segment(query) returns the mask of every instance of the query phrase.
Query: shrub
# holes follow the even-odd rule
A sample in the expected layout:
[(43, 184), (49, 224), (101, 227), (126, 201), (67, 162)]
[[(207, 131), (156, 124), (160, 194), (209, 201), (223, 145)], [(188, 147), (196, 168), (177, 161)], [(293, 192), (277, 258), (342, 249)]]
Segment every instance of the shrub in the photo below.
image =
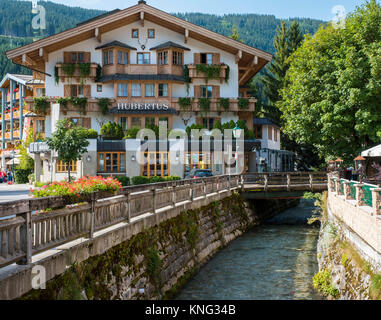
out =
[(35, 188), (40, 188), (44, 186), (49, 184), (50, 183), (39, 182), (35, 182), (34, 185)]
[(29, 175), (33, 173), (33, 169), (26, 169), (16, 168), (15, 171), (15, 182), (18, 184), (22, 184), (29, 183)]
[(120, 125), (113, 122), (109, 122), (101, 127), (101, 134), (105, 140), (122, 140), (124, 136), (123, 129)]
[(209, 80), (214, 79), (219, 79), (221, 74), (221, 65), (213, 65), (197, 64), (196, 66), (196, 70), (197, 76), (200, 72), (203, 73), (207, 76), (208, 81)]
[(194, 124), (190, 126), (189, 125), (186, 129), (186, 132), (189, 138), (191, 137), (191, 131), (194, 130), (200, 130), (205, 129), (204, 126), (195, 124)]
[(166, 182), (182, 180), (180, 179), (182, 178), (175, 176), (162, 177), (158, 176), (149, 177), (139, 176), (135, 176), (137, 177), (133, 177), (132, 180), (133, 185), (139, 185), (148, 184)]
[(332, 285), (332, 281), (331, 277), (330, 270), (323, 270), (315, 275), (313, 278), (313, 284), (314, 288), (318, 290), (321, 293), (326, 296), (332, 296), (333, 298), (337, 298), (339, 293), (338, 289), (334, 288)]
[(68, 105), (68, 103), (72, 100), (69, 98), (61, 97), (56, 99), (56, 103), (60, 104), (61, 107), (66, 110)]
[(51, 184), (45, 185), (39, 190), (31, 190), (32, 195), (36, 198), (54, 196), (66, 196), (72, 199), (80, 198), (81, 195), (87, 195), (97, 191), (112, 192), (120, 191), (121, 183), (112, 177), (105, 178), (101, 177), (95, 177), (87, 176), (82, 178), (77, 181), (67, 182), (55, 182)]
[(120, 182), (123, 187), (129, 186), (130, 184), (130, 178), (126, 176), (119, 176), (115, 178)]
[(123, 138), (126, 139), (136, 139), (138, 132), (142, 129), (138, 128), (132, 128), (128, 130), (127, 129), (127, 133), (125, 137)]
[(148, 177), (140, 176), (135, 176), (137, 177), (133, 177), (132, 180), (133, 185), (138, 185), (149, 184), (149, 179)]
[(78, 107), (79, 109), (79, 111), (82, 115), (85, 112), (87, 103), (87, 98), (85, 97), (72, 97), (71, 99), (72, 105)]
[(86, 137), (86, 139), (97, 139), (98, 137), (98, 132), (94, 129), (88, 129), (84, 128), (84, 133)]

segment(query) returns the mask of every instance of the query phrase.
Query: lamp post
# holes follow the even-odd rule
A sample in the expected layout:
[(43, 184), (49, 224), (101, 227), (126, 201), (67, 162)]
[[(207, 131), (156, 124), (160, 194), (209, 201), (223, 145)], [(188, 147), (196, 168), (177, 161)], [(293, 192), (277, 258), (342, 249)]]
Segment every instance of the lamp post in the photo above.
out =
[(356, 171), (359, 175), (359, 179), (360, 185), (363, 181), (364, 169), (366, 159), (360, 155), (354, 159), (355, 163), (355, 169)]
[(237, 176), (239, 173), (239, 168), (238, 164), (239, 156), (238, 157), (239, 146), (237, 142), (237, 138), (238, 139), (240, 138), (242, 133), (242, 129), (237, 125), (236, 126), (233, 130), (233, 135), (236, 140), (236, 172)]

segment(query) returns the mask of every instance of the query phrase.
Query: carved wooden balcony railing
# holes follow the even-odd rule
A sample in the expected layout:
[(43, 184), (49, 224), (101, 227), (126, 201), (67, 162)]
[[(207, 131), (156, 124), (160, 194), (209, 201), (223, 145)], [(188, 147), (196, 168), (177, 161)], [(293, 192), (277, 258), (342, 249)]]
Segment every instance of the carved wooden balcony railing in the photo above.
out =
[[(76, 78), (80, 79), (82, 77), (80, 71), (79, 65), (76, 66), (75, 70), (73, 75), (71, 76), (65, 73), (64, 68), (64, 64), (62, 63), (57, 63), (56, 66), (58, 70), (58, 78), (59, 76), (60, 80), (63, 80), (67, 78)], [(94, 80), (95, 79), (97, 75), (97, 71), (98, 65), (97, 63), (91, 63), (90, 66), (90, 71), (89, 75), (84, 76), (84, 78), (89, 78)]]
[[(188, 65), (189, 73), (189, 77), (192, 79), (204, 79), (204, 80), (208, 78), (208, 75), (205, 73), (201, 71), (197, 71), (197, 65), (193, 64), (189, 64), (191, 65)], [(220, 68), (220, 73), (218, 78), (222, 84), (225, 80), (227, 75), (227, 71), (228, 67), (227, 65), (210, 65), (210, 67), (217, 66)], [(207, 65), (206, 65), (207, 67), (209, 66)]]
[[(255, 112), (255, 105), (257, 100), (253, 98), (248, 99), (249, 103), (246, 108), (239, 108), (239, 99), (233, 98), (229, 98), (229, 107), (226, 109), (220, 105), (218, 98), (210, 98), (210, 107), (208, 112)], [(200, 108), (199, 103), (199, 99), (194, 99), (190, 108), (184, 107), (186, 108), (180, 106), (178, 97), (177, 99), (172, 99), (171, 104), (173, 108), (179, 111), (189, 111), (196, 112), (205, 111)]]

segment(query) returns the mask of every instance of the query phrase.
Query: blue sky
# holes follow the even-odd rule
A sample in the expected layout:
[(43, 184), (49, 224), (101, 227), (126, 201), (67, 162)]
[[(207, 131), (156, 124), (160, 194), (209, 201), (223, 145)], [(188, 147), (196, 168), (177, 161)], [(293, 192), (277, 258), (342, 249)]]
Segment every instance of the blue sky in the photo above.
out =
[[(147, 0), (148, 4), (168, 12), (197, 12), (221, 14), (228, 13), (250, 13), (269, 14), (274, 15), (279, 18), (300, 17), (306, 17), (320, 19), (327, 21), (332, 20), (335, 15), (332, 11), (333, 7), (339, 5), (343, 6), (347, 13), (353, 11), (355, 7), (365, 3), (365, 0), (264, 0), (170, 0)], [(137, 0), (51, 0), (51, 1), (68, 5), (95, 9), (112, 10), (116, 8), (123, 9), (137, 3)]]

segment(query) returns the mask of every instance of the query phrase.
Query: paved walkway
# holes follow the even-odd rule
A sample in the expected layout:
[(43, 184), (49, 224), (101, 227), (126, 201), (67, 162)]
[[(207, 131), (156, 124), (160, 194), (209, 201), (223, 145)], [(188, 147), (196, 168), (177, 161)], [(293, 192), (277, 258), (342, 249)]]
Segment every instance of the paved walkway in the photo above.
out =
[(27, 199), (30, 192), (30, 190), (31, 186), (27, 184), (18, 184), (8, 185), (7, 183), (3, 183), (1, 184), (0, 185), (0, 202), (14, 201), (15, 200)]

